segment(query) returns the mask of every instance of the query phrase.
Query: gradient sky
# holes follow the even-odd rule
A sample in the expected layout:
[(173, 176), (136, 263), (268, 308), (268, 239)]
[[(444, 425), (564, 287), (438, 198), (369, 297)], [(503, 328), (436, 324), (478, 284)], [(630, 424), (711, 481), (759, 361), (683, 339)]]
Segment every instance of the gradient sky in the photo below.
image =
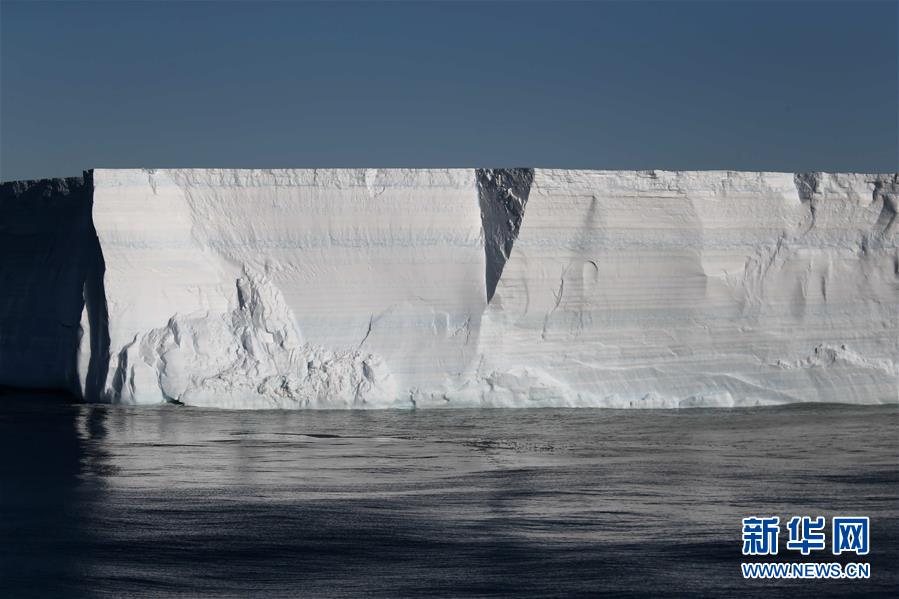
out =
[(22, 3), (2, 1), (0, 9), (0, 179), (68, 176), (92, 167), (542, 166), (613, 169), (701, 169), (887, 171), (899, 169), (899, 5), (895, 2), (681, 2), (315, 3), (283, 2)]

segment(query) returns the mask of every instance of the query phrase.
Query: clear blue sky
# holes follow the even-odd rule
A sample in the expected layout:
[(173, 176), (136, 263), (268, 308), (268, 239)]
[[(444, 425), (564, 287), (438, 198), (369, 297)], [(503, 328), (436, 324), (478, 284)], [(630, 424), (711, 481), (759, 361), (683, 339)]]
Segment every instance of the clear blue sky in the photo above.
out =
[(741, 2), (255, 3), (20, 3), (3, 0), (0, 12), (0, 179), (71, 175), (92, 167), (547, 166), (581, 168), (625, 168), (891, 171), (899, 168), (899, 46), (897, 2)]

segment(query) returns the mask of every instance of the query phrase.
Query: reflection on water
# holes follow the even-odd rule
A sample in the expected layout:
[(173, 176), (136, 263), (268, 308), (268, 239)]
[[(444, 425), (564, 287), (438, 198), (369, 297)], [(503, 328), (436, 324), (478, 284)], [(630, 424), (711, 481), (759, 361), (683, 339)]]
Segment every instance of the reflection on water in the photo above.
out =
[[(759, 595), (788, 586), (791, 593), (814, 595), (860, 591), (893, 594), (899, 584), (899, 412), (896, 407), (805, 406), (743, 410), (636, 411), (586, 410), (483, 410), (331, 412), (232, 412), (173, 407), (138, 408), (60, 404), (34, 397), (4, 398), (0, 412), (0, 517), (0, 586), (8, 596), (243, 595), (351, 596), (506, 595), (684, 594)], [(871, 515), (873, 579), (862, 582), (747, 582), (740, 577), (740, 518), (749, 515)]]

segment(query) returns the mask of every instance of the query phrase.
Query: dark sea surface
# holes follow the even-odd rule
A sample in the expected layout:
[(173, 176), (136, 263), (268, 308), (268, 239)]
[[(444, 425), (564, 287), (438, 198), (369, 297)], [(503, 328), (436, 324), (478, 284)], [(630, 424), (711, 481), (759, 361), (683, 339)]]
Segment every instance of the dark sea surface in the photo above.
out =
[[(217, 411), (170, 406), (150, 407), (74, 405), (39, 396), (0, 398), (0, 596), (301, 597), (558, 596), (746, 596), (899, 595), (899, 411), (898, 407), (800, 406), (774, 408), (664, 411), (570, 410), (293, 411)], [(828, 516), (828, 549), (814, 561), (863, 561), (829, 554), (829, 522), (833, 515), (868, 515), (872, 520), (871, 580), (751, 582), (741, 577), (741, 517), (758, 514)], [(784, 536), (777, 562), (797, 559), (783, 549)]]

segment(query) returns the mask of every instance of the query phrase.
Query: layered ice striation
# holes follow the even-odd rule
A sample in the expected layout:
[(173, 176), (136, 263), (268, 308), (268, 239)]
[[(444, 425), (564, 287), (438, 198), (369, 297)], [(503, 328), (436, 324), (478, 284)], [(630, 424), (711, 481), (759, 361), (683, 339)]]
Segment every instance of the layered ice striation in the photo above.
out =
[(532, 404), (599, 405), (620, 407), (727, 406), (810, 401), (873, 403), (899, 400), (899, 277), (895, 215), (897, 176), (715, 172), (605, 172), (537, 170), (517, 242), (482, 321), (480, 354), (484, 356), (475, 380), (485, 382), (491, 403), (506, 405)]
[(0, 189), (0, 386), (66, 389), (89, 400), (247, 408), (313, 408), (467, 406), (593, 406), (624, 407), (732, 406), (815, 401), (862, 403), (899, 402), (899, 176), (813, 173), (580, 171), (536, 169), (444, 169), (258, 170), (168, 169), (164, 170), (95, 170), (78, 179), (6, 183)]

